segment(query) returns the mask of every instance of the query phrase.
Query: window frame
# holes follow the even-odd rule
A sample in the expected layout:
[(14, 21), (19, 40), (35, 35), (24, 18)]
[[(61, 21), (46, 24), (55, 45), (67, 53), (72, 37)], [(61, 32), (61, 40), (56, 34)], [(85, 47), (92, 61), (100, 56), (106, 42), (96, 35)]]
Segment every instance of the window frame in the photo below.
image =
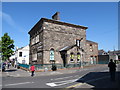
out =
[(22, 54), (24, 53), (20, 52), (19, 53), (19, 57), (22, 57)]
[[(72, 51), (70, 54), (70, 62), (74, 62), (74, 59), (75, 55)], [(71, 56), (72, 55), (74, 56)]]
[[(50, 49), (50, 61), (55, 61), (55, 53), (53, 47), (52, 49)], [(53, 53), (51, 54), (51, 53)], [(54, 54), (52, 55), (52, 54)]]

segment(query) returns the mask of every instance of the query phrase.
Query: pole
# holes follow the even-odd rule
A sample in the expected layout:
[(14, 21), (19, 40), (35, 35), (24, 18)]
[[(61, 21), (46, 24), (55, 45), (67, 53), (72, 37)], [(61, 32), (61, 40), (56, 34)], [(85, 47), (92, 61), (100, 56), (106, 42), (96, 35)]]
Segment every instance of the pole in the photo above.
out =
[(83, 68), (82, 60), (83, 58), (83, 54), (80, 56), (82, 57), (81, 60), (81, 68)]

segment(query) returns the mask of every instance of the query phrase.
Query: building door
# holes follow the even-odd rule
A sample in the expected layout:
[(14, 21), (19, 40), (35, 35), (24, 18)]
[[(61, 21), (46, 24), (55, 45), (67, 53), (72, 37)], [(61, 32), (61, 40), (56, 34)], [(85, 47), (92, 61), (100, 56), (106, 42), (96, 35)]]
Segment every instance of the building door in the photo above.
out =
[(64, 51), (60, 52), (63, 62), (63, 65), (65, 68), (66, 64), (67, 52), (68, 51)]
[(91, 64), (93, 64), (93, 56), (90, 57), (91, 61)]

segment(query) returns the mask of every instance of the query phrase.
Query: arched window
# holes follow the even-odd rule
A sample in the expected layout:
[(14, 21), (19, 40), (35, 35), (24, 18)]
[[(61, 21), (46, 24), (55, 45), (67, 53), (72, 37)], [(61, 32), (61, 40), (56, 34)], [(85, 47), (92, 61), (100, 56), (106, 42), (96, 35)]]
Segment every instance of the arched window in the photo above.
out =
[(70, 61), (73, 62), (74, 60), (74, 53), (72, 51), (70, 54)]
[(53, 61), (54, 61), (54, 49), (51, 49), (50, 52), (50, 60)]
[(79, 62), (81, 58), (81, 56), (79, 52), (77, 54), (77, 62)]

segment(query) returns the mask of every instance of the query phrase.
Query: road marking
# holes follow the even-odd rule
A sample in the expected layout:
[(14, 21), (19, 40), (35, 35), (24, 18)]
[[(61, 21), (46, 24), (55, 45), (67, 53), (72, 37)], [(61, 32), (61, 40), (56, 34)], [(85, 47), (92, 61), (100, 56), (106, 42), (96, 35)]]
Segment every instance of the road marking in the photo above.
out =
[[(45, 84), (52, 87), (59, 86), (67, 84), (72, 83), (78, 80), (84, 76), (86, 75), (86, 73), (84, 74), (83, 75), (79, 77), (78, 78), (79, 75), (74, 76), (74, 77), (78, 77), (77, 79), (76, 79), (69, 80), (56, 82), (48, 83)], [(70, 75), (70, 77), (71, 77), (71, 76)], [(61, 77), (61, 79), (62, 79), (62, 78)]]
[(78, 80), (79, 79), (74, 79), (72, 80), (62, 81), (49, 83), (47, 83), (45, 84), (52, 87), (64, 85), (70, 83), (72, 83)]
[(51, 75), (56, 74), (63, 74), (63, 73), (55, 71), (50, 73)]
[(46, 85), (53, 87), (58, 86), (54, 83), (46, 83)]
[(19, 83), (9, 84), (3, 85), (6, 86), (10, 86), (19, 85), (26, 84), (35, 83), (33, 82), (22, 82), (24, 83)]
[(77, 83), (79, 84), (72, 85), (68, 87), (65, 88), (71, 88), (83, 85), (83, 83)]
[(77, 75), (73, 76), (65, 77), (61, 78), (51, 79), (52, 80), (59, 80), (69, 78), (74, 77), (78, 77), (80, 75)]

